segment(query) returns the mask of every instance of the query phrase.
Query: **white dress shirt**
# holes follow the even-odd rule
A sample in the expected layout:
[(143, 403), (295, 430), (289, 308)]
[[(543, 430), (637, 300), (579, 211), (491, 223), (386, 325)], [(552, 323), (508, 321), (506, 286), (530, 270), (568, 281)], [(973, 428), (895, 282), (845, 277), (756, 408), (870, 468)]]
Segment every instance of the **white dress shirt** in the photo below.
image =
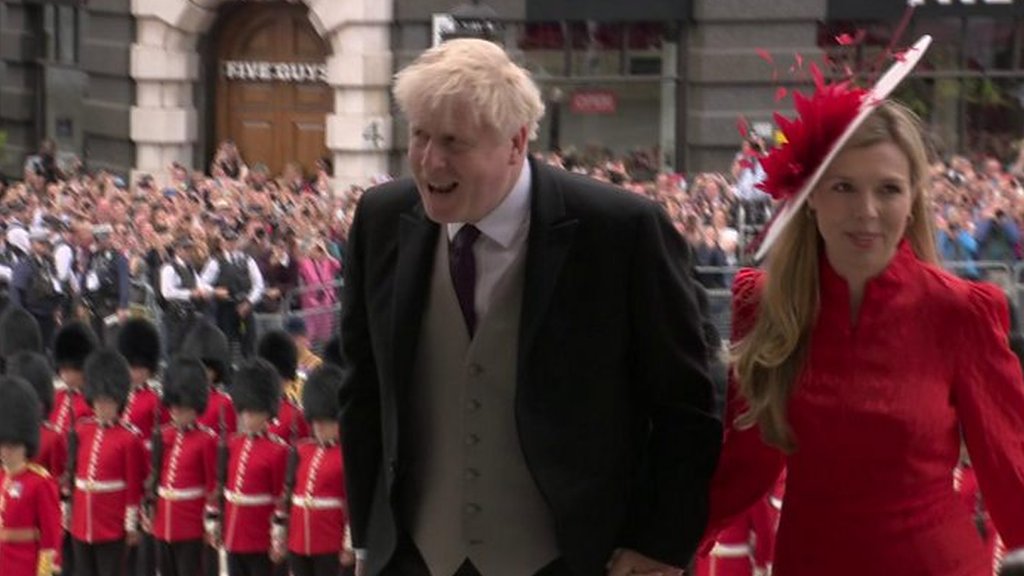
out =
[[(509, 193), (499, 205), (475, 224), (481, 234), (472, 247), (476, 263), (475, 308), (477, 318), (481, 319), (485, 317), (493, 297), (494, 291), (500, 280), (515, 260), (525, 249), (530, 224), (531, 174), (529, 162), (524, 160), (523, 167), (517, 180)], [(465, 223), (451, 223), (446, 226), (450, 242)]]
[[(223, 252), (222, 255), (226, 261), (235, 261), (240, 258), (244, 258), (246, 262), (250, 280), (252, 285), (246, 299), (251, 305), (255, 305), (262, 297), (265, 288), (263, 276), (256, 263), (250, 256), (241, 252)], [(200, 274), (200, 278), (202, 282), (209, 286), (214, 286), (219, 274), (219, 258), (211, 257)]]

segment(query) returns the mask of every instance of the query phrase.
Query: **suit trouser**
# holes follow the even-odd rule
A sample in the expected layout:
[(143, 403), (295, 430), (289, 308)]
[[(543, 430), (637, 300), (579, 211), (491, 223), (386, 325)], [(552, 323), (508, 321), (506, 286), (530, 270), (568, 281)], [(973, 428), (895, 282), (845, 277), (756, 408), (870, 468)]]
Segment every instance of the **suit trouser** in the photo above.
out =
[(75, 560), (75, 576), (119, 576), (124, 575), (126, 544), (124, 538), (110, 542), (96, 543), (91, 544), (75, 539), (73, 543)]
[[(435, 575), (431, 573), (426, 563), (411, 537), (403, 534), (399, 538), (397, 546), (391, 560), (382, 572), (382, 576), (448, 576), (446, 575)], [(559, 558), (540, 569), (534, 576), (574, 576), (563, 560)], [(452, 576), (483, 576), (467, 558)]]
[(206, 576), (220, 576), (220, 554), (218, 549), (209, 545), (204, 543), (202, 552), (203, 556), (203, 573)]
[(160, 576), (197, 576), (202, 574), (201, 569), (203, 557), (203, 539), (174, 542), (156, 540), (156, 546), (157, 564), (159, 568)]

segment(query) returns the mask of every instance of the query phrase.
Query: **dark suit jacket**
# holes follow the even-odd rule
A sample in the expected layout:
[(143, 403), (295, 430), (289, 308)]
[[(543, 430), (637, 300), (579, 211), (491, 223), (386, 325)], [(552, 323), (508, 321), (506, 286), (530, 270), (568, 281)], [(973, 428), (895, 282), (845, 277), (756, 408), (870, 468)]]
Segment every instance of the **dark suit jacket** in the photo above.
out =
[[(601, 574), (615, 547), (627, 547), (678, 567), (687, 564), (706, 525), (708, 484), (719, 454), (721, 431), (708, 372), (708, 356), (686, 244), (657, 204), (610, 186), (532, 161), (531, 222), (527, 246), (517, 374), (516, 419), (525, 459), (554, 517), (562, 557), (577, 575)], [(413, 181), (401, 180), (372, 189), (362, 197), (349, 236), (342, 320), (342, 345), (348, 371), (341, 393), (341, 419), (351, 526), (354, 546), (368, 549), (368, 574), (375, 575), (389, 561), (401, 532), (397, 483), (417, 481), (405, 474), (410, 442), (404, 424), (415, 407), (407, 400), (439, 226), (426, 217)]]

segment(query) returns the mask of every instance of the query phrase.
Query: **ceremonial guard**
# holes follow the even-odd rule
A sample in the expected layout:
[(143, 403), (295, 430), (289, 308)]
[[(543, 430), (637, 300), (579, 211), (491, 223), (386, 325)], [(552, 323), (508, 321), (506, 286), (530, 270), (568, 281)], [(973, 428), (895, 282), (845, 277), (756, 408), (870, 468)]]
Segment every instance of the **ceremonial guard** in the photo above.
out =
[(172, 258), (161, 266), (159, 276), (159, 289), (164, 305), (164, 323), (166, 328), (168, 357), (174, 357), (196, 319), (198, 307), (210, 288), (200, 280), (194, 266), (194, 244), (189, 237), (178, 238), (174, 245)]
[(303, 410), (313, 429), (314, 438), (303, 440), (297, 445), (297, 465), (294, 477), (290, 472), (286, 485), (291, 493), (288, 538), (289, 562), (293, 576), (339, 576), (343, 566), (348, 570), (355, 565), (346, 515), (346, 499), (338, 420), (339, 412), (338, 394), (343, 375), (340, 368), (328, 364), (311, 373), (304, 386), (302, 401)]
[(30, 233), (31, 247), (31, 255), (18, 262), (12, 270), (10, 298), (13, 304), (24, 308), (33, 316), (38, 324), (44, 346), (49, 346), (57, 326), (57, 318), (63, 294), (51, 253), (51, 241), (50, 232), (44, 228), (33, 228)]
[(154, 379), (159, 370), (160, 352), (160, 336), (155, 326), (148, 320), (141, 318), (131, 318), (124, 323), (118, 333), (118, 350), (128, 362), (132, 376), (131, 387), (122, 419), (139, 430), (148, 448), (154, 429), (168, 421), (168, 415), (161, 405), (160, 384)]
[(301, 409), (301, 399), (302, 381), (298, 378), (297, 369), (298, 352), (295, 344), (288, 334), (280, 330), (271, 330), (260, 339), (257, 354), (274, 366), (281, 380), (282, 388), (282, 400), (277, 414), (270, 424), (269, 431), (286, 440), (290, 443), (309, 436), (309, 428)]
[(139, 509), (146, 466), (142, 439), (136, 428), (120, 420), (127, 401), (131, 382), (130, 370), (125, 358), (112, 349), (106, 347), (91, 354), (85, 364), (85, 394), (96, 415), (76, 425), (77, 452), (74, 456), (74, 489), (72, 501), (71, 532), (73, 539), (76, 576), (118, 576), (124, 574), (126, 547), (136, 545), (139, 539)]
[[(151, 462), (150, 454), (155, 433), (159, 434), (159, 427), (168, 421), (168, 415), (161, 405), (160, 384), (154, 378), (158, 371), (161, 349), (159, 333), (150, 321), (143, 318), (130, 318), (123, 323), (117, 334), (117, 348), (129, 364), (131, 375), (131, 387), (121, 419), (139, 431), (146, 449), (145, 462)], [(153, 576), (156, 571), (156, 551), (152, 535), (143, 532), (139, 546), (129, 550), (128, 567), (136, 567), (135, 576)]]
[(83, 302), (88, 312), (92, 328), (101, 342), (108, 344), (114, 343), (111, 336), (116, 332), (116, 325), (127, 317), (130, 292), (130, 280), (127, 258), (113, 246), (112, 228), (108, 223), (93, 227), (93, 235), (97, 245), (90, 254), (81, 283)]
[(229, 343), (223, 332), (207, 320), (201, 320), (193, 327), (182, 346), (181, 354), (197, 358), (202, 361), (207, 371), (207, 381), (210, 388), (207, 408), (200, 416), (198, 422), (221, 434), (233, 435), (237, 428), (237, 416), (231, 397), (226, 391), (231, 382), (233, 370)]
[(206, 284), (213, 287), (217, 301), (216, 314), (218, 327), (225, 333), (231, 343), (239, 346), (241, 356), (248, 358), (254, 350), (255, 334), (252, 312), (255, 305), (262, 297), (264, 289), (263, 277), (254, 259), (240, 250), (238, 234), (234, 230), (226, 229), (222, 232), (222, 243), (223, 249), (220, 253), (211, 255), (201, 274), (201, 280)]
[(73, 321), (62, 326), (54, 339), (54, 357), (56, 370), (64, 386), (56, 391), (54, 403), (49, 420), (58, 433), (65, 435), (71, 430), (75, 421), (92, 415), (92, 410), (82, 393), (84, 385), (84, 366), (86, 359), (97, 346), (96, 338), (89, 327), (80, 321)]
[(171, 423), (163, 426), (153, 453), (153, 464), (145, 498), (155, 501), (155, 512), (149, 523), (151, 532), (157, 541), (157, 562), (161, 576), (195, 576), (202, 573), (205, 514), (215, 518), (217, 511), (212, 501), (216, 486), (217, 435), (213, 430), (197, 423), (197, 417), (206, 410), (209, 393), (204, 365), (197, 359), (178, 355), (168, 367), (164, 384), (163, 404), (170, 411)]
[(55, 482), (63, 476), (67, 460), (67, 437), (57, 432), (52, 424), (45, 419), (52, 409), (54, 397), (53, 373), (45, 356), (37, 352), (22, 351), (10, 357), (7, 361), (6, 372), (7, 376), (22, 378), (33, 388), (39, 401), (41, 425), (39, 431), (39, 447), (32, 461), (46, 469)]
[(15, 354), (22, 351), (43, 352), (44, 348), (38, 325), (33, 316), (23, 308), (17, 307), (9, 307), (0, 317), (0, 366)]
[(43, 467), (30, 462), (38, 449), (41, 407), (29, 385), (20, 378), (2, 377), (0, 381), (0, 479), (0, 572), (5, 576), (51, 576), (60, 572), (58, 549), (61, 539), (59, 495), (56, 482)]
[(240, 432), (230, 440), (224, 499), (223, 525), (212, 527), (212, 539), (221, 539), (228, 558), (229, 576), (271, 576), (274, 564), (283, 561), (286, 549), (283, 520), (285, 513), (283, 497), (289, 448), (282, 439), (268, 432), (267, 428), (272, 415), (277, 413), (281, 389), (280, 379), (274, 367), (264, 360), (258, 358), (244, 362), (237, 372), (230, 392), (239, 415)]
[[(230, 348), (227, 338), (216, 326), (206, 319), (200, 319), (190, 331), (182, 345), (181, 354), (200, 359), (206, 370), (206, 380), (209, 395), (205, 411), (200, 414), (198, 423), (215, 431), (223, 448), (218, 451), (227, 453), (226, 444), (237, 428), (237, 415), (231, 398), (226, 391), (231, 382), (233, 373)], [(214, 539), (213, 544), (204, 547), (205, 576), (220, 576), (219, 563), (219, 553)], [(219, 467), (219, 483), (222, 490), (226, 471), (226, 464)], [(226, 462), (226, 456), (219, 459)]]

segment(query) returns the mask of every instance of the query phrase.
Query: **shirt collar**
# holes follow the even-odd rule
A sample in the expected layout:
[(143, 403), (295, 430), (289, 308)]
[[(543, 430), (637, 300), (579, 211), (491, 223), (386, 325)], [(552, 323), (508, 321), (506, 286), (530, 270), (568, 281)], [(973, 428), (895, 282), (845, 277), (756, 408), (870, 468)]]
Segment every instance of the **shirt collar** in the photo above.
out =
[[(524, 159), (523, 167), (517, 180), (509, 193), (497, 207), (475, 224), (482, 234), (494, 241), (504, 248), (509, 248), (523, 224), (529, 217), (530, 196), (532, 177), (530, 163)], [(447, 232), (450, 240), (454, 239), (455, 235), (466, 223), (459, 222), (447, 224)]]

